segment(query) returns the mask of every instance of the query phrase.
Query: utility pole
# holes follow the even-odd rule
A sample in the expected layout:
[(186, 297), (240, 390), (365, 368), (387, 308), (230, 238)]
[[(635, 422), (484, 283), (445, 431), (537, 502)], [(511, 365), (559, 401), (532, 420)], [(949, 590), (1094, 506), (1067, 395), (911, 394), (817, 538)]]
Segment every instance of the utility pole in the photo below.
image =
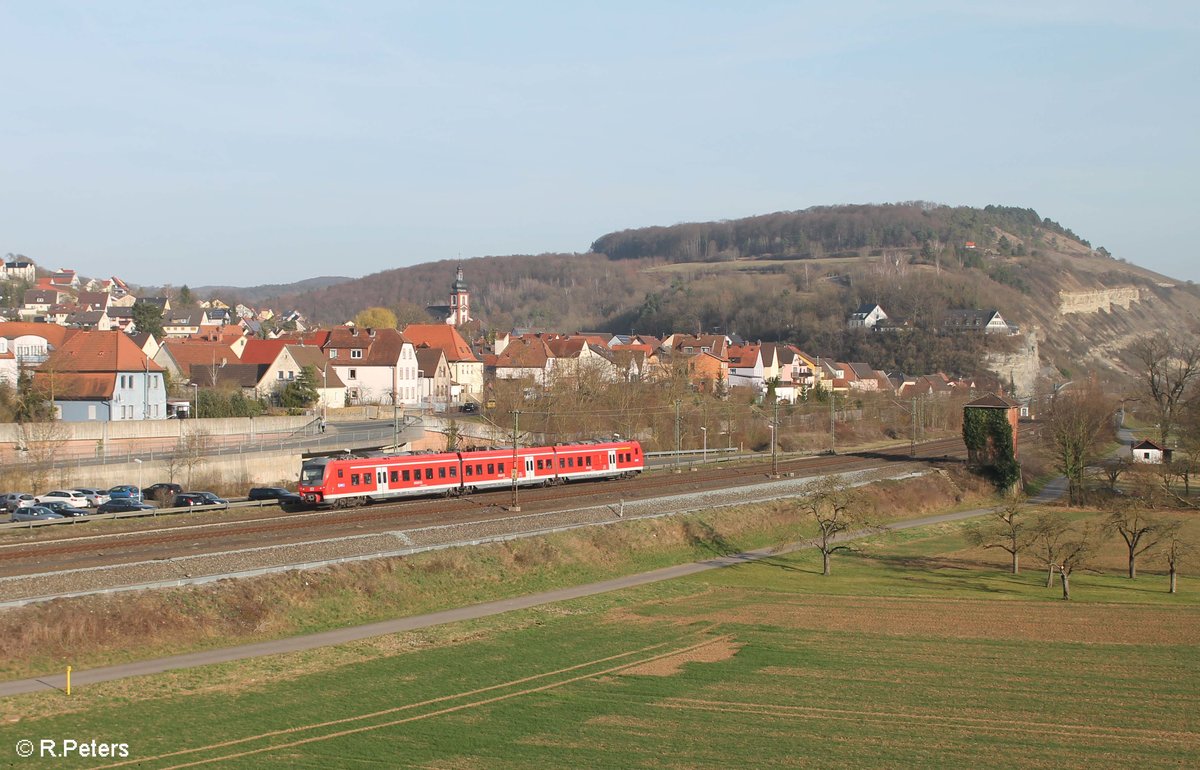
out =
[(831, 384), (830, 391), (830, 454), (836, 454), (836, 437), (835, 414), (835, 407), (836, 395)]
[(675, 472), (679, 472), (680, 435), (681, 422), (680, 413), (680, 407), (681, 401), (677, 398), (674, 403), (675, 405), (675, 445), (674, 468)]
[(513, 411), (514, 419), (512, 440), (513, 445), (512, 466), (512, 502), (508, 510), (518, 513), (521, 509), (519, 505), (518, 494), (518, 477), (519, 473), (518, 468), (518, 444), (519, 416), (521, 412), (518, 410)]
[(778, 444), (777, 440), (779, 420), (778, 422), (779, 403), (777, 398), (774, 403), (774, 412), (772, 424), (772, 444), (771, 448), (772, 458), (772, 476), (778, 479), (779, 475), (777, 450)]
[(910, 422), (911, 428), (910, 457), (916, 457), (917, 429), (917, 399), (914, 395), (911, 400)]

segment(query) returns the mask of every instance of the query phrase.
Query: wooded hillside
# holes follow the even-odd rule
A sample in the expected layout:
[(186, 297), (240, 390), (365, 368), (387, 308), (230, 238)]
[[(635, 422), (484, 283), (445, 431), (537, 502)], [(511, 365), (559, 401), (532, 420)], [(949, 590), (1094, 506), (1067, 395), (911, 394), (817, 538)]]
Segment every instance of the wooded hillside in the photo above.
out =
[[(377, 273), (359, 280), (277, 299), (279, 306), (294, 306), (321, 323), (343, 322), (370, 305), (391, 308), (403, 322), (426, 319), (425, 305), (446, 305), (456, 266), (462, 264), (471, 293), (473, 316), (491, 330), (530, 327), (562, 331), (639, 332), (660, 335), (676, 331), (731, 331), (750, 339), (792, 341), (815, 353), (913, 372), (975, 373), (982, 353), (1004, 351), (1005, 340), (942, 333), (937, 327), (945, 310), (952, 308), (996, 309), (1010, 322), (1053, 329), (1063, 322), (1058, 313), (1059, 292), (1131, 287), (1176, 313), (1197, 300), (1194, 286), (1169, 288), (1163, 277), (1117, 260), (1032, 210), (992, 205), (981, 209), (908, 203), (891, 205), (822, 207), (737, 220), (629, 230), (598, 237), (592, 253), (525, 255), (436, 262)], [(847, 330), (846, 315), (863, 302), (879, 302), (891, 317), (909, 319), (913, 330), (884, 336)], [(1074, 319), (1065, 328), (1072, 336), (1043, 350), (1043, 356), (1065, 371), (1080, 359), (1079, 343), (1099, 327)], [(1104, 332), (1115, 338), (1132, 334), (1146, 322), (1105, 319)]]

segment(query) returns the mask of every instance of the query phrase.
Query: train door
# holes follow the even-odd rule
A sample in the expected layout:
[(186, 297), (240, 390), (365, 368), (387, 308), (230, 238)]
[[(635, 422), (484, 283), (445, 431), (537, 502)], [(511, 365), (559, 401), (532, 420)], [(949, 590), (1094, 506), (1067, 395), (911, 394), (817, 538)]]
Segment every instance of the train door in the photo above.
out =
[(524, 478), (529, 479), (534, 479), (536, 478), (534, 470), (534, 458), (527, 456), (524, 459), (524, 468), (525, 466)]
[(611, 448), (608, 452), (608, 470), (614, 470), (617, 468), (616, 459), (616, 450)]
[(375, 472), (376, 476), (376, 491), (380, 493), (385, 493), (388, 491), (387, 480), (387, 470), (383, 468), (377, 468)]

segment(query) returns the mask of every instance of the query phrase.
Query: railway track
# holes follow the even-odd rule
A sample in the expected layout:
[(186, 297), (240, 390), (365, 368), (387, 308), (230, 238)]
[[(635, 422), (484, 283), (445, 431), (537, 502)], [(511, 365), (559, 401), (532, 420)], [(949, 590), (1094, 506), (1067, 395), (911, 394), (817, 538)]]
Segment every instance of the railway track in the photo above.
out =
[[(96, 532), (90, 528), (44, 528), (0, 539), (0, 577), (8, 578), (72, 569), (102, 567), (148, 560), (160, 560), (273, 545), (294, 545), (312, 541), (393, 531), (397, 529), (486, 522), (511, 515), (505, 506), (511, 501), (511, 491), (498, 491), (457, 498), (437, 498), (371, 505), (365, 508), (300, 512), (281, 512), (251, 518), (201, 522), (176, 518), (168, 522), (149, 520), (151, 527), (121, 532)], [(728, 489), (759, 482), (773, 470), (770, 462), (759, 461), (747, 465), (702, 467), (694, 472), (653, 471), (635, 479), (573, 484), (549, 488), (524, 488), (519, 491), (520, 505), (528, 512), (550, 511), (574, 505), (605, 505), (657, 497), (676, 490)], [(780, 475), (809, 475), (860, 470), (891, 462), (911, 460), (908, 446), (874, 452), (781, 460), (777, 465)], [(932, 441), (918, 447), (917, 459), (957, 456), (963, 453), (961, 438)]]

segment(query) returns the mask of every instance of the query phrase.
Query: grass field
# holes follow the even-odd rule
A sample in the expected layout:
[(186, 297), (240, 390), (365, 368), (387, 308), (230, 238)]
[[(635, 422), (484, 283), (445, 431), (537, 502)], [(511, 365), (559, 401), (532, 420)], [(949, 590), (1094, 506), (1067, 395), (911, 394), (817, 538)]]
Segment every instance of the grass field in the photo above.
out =
[[(1072, 602), (1061, 602), (1036, 568), (1012, 577), (992, 553), (968, 549), (956, 524), (877, 537), (856, 553), (835, 556), (834, 575), (824, 579), (811, 552), (480, 621), (324, 650), (90, 687), (69, 699), (56, 693), (20, 697), (3, 704), (10, 721), (0, 727), (0, 751), (9, 751), (19, 738), (74, 738), (127, 742), (137, 767), (396, 767), (463, 768), (589, 767), (1188, 767), (1200, 764), (1200, 597), (1186, 578), (1178, 595), (1167, 595), (1162, 575), (1147, 574), (1135, 581), (1109, 575), (1076, 574)], [(100, 761), (57, 761), (54, 766), (114, 766)]]

